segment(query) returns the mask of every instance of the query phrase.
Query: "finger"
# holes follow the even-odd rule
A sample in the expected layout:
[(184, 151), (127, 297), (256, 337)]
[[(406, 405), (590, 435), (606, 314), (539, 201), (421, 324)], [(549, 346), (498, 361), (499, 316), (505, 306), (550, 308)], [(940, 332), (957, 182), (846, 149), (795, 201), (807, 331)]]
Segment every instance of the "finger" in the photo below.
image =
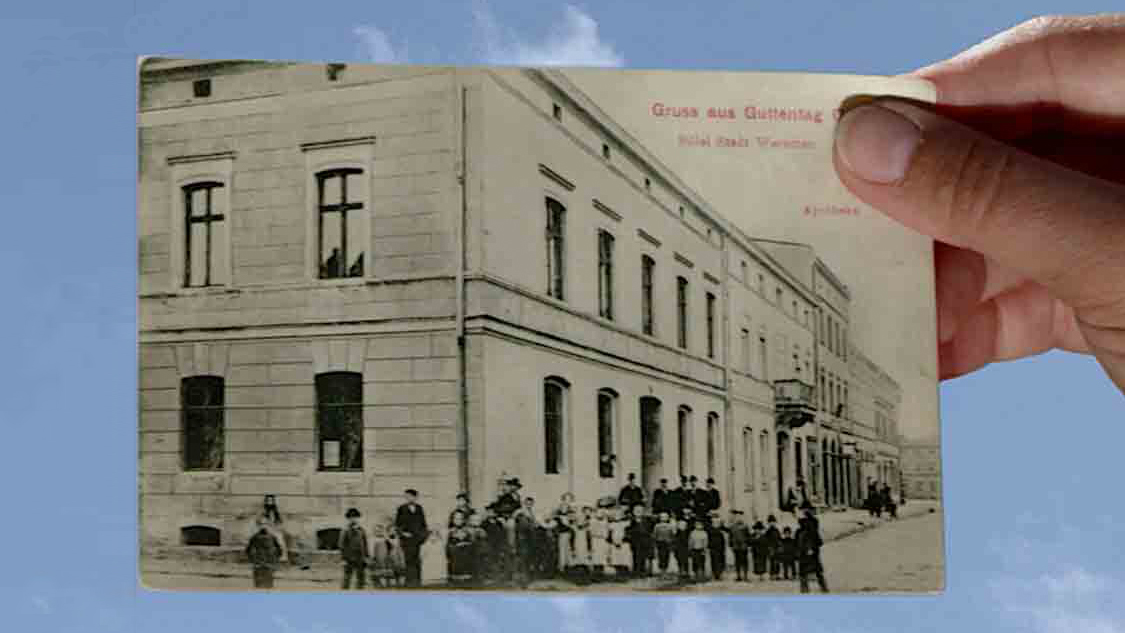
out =
[(1101, 305), (1108, 297), (1121, 296), (1125, 270), (1120, 244), (1125, 243), (1125, 187), (1090, 177), (1011, 148), (923, 108), (900, 101), (884, 100), (849, 111), (838, 124), (834, 159), (840, 179), (858, 197), (906, 225), (940, 241), (980, 253), (1005, 268), (1040, 283), (1076, 309)]
[[(1125, 14), (1093, 16), (1036, 18), (995, 36), (946, 61), (919, 70), (914, 73), (935, 83), (938, 103), (956, 106), (1024, 106), (1040, 104), (1058, 108), (1057, 116), (1082, 128), (1091, 119), (1125, 115), (1125, 82), (1119, 81), (1125, 74)], [(1125, 121), (1118, 120), (1120, 126), (1125, 129)]]

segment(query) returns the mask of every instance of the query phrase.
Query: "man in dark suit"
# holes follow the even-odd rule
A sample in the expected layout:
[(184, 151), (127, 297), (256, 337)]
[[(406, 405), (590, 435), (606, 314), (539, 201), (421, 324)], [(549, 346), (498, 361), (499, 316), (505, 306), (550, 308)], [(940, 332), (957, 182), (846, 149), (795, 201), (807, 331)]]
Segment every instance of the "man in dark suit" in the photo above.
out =
[(689, 479), (690, 487), (690, 499), (689, 503), (696, 517), (701, 518), (705, 521), (709, 522), (710, 507), (710, 494), (705, 490), (698, 487), (698, 479), (694, 475)]
[(629, 473), (627, 477), (627, 483), (621, 490), (618, 497), (618, 502), (619, 506), (632, 510), (635, 506), (644, 504), (644, 490), (638, 485), (635, 482), (636, 477), (634, 473)]
[(670, 504), (670, 495), (672, 491), (667, 489), (667, 478), (660, 478), (660, 487), (653, 492), (652, 497), (652, 513), (657, 516), (661, 513), (666, 512), (671, 513)]
[(678, 518), (682, 518), (684, 509), (692, 507), (692, 499), (691, 494), (687, 487), (688, 481), (687, 476), (681, 476), (680, 486), (669, 493), (669, 512)]
[(706, 481), (706, 488), (704, 492), (706, 496), (707, 506), (707, 512), (712, 513), (719, 510), (721, 506), (721, 496), (719, 491), (715, 486), (715, 479), (710, 477)]
[(418, 492), (414, 489), (408, 489), (404, 492), (405, 503), (397, 509), (395, 520), (395, 527), (398, 532), (405, 560), (406, 585), (410, 587), (416, 587), (420, 586), (421, 569), (420, 548), (428, 537), (429, 533), (423, 509), (417, 502)]

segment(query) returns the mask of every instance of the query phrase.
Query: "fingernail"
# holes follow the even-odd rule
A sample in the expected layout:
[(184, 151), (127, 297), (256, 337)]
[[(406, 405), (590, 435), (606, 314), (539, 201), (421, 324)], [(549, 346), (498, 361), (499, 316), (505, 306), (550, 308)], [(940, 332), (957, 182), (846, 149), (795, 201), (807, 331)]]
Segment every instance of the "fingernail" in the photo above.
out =
[(884, 184), (897, 182), (904, 177), (913, 154), (921, 138), (921, 131), (913, 122), (890, 109), (876, 105), (866, 105), (854, 109), (844, 115), (837, 127), (836, 134), (836, 148), (844, 165), (857, 176), (867, 181)]

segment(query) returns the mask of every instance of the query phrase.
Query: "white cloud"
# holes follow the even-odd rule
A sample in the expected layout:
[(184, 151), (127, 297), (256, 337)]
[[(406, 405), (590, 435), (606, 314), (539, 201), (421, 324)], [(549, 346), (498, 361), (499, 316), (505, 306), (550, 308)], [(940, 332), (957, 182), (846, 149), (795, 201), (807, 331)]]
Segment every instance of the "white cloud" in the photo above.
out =
[(406, 49), (405, 45), (399, 46), (394, 45), (385, 31), (374, 26), (368, 25), (362, 25), (354, 28), (352, 33), (359, 39), (365, 55), (369, 61), (377, 63), (405, 63), (407, 59)]
[(453, 615), (460, 623), (471, 631), (482, 632), (492, 630), (493, 627), (481, 610), (463, 601), (459, 600), (453, 603), (452, 608)]
[(569, 4), (564, 6), (562, 18), (541, 40), (529, 41), (526, 37), (513, 33), (498, 23), (485, 0), (476, 0), (474, 7), (474, 32), (482, 62), (489, 64), (529, 66), (600, 66), (619, 67), (625, 64), (623, 56), (601, 38), (597, 21), (581, 10)]
[(1009, 613), (1026, 618), (1036, 631), (1043, 633), (1069, 633), (1074, 630), (1089, 633), (1125, 633), (1125, 610), (1115, 606), (1125, 588), (1125, 583), (1111, 577), (1076, 568), (1057, 574), (1044, 574), (1030, 581), (1013, 578), (1002, 579), (993, 583), (993, 594)]

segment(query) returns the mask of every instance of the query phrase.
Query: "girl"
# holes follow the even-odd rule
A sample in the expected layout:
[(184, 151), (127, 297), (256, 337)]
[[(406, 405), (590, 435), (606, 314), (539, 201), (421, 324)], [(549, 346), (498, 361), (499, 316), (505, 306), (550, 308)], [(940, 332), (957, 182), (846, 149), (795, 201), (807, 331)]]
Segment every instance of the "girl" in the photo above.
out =
[(387, 537), (387, 528), (381, 524), (375, 524), (372, 529), (373, 536), (371, 546), (372, 556), (371, 563), (372, 587), (387, 587), (391, 586), (394, 576), (391, 557), (392, 545)]
[(595, 578), (599, 578), (603, 575), (605, 567), (609, 562), (609, 550), (610, 526), (605, 508), (598, 508), (589, 526), (591, 572)]
[(616, 578), (623, 578), (627, 576), (632, 562), (631, 546), (626, 540), (626, 532), (630, 523), (628, 511), (624, 508), (619, 508), (610, 526), (611, 554), (611, 563), (614, 568)]
[(472, 549), (473, 543), (472, 533), (465, 523), (465, 516), (459, 511), (455, 511), (451, 519), (454, 527), (450, 528), (446, 543), (445, 553), (448, 565), (449, 584), (456, 586), (464, 586), (472, 579), (471, 571), (473, 563)]
[(583, 506), (573, 525), (572, 558), (575, 574), (579, 582), (588, 581), (589, 568), (591, 560), (590, 524), (592, 520), (593, 509), (589, 506)]

